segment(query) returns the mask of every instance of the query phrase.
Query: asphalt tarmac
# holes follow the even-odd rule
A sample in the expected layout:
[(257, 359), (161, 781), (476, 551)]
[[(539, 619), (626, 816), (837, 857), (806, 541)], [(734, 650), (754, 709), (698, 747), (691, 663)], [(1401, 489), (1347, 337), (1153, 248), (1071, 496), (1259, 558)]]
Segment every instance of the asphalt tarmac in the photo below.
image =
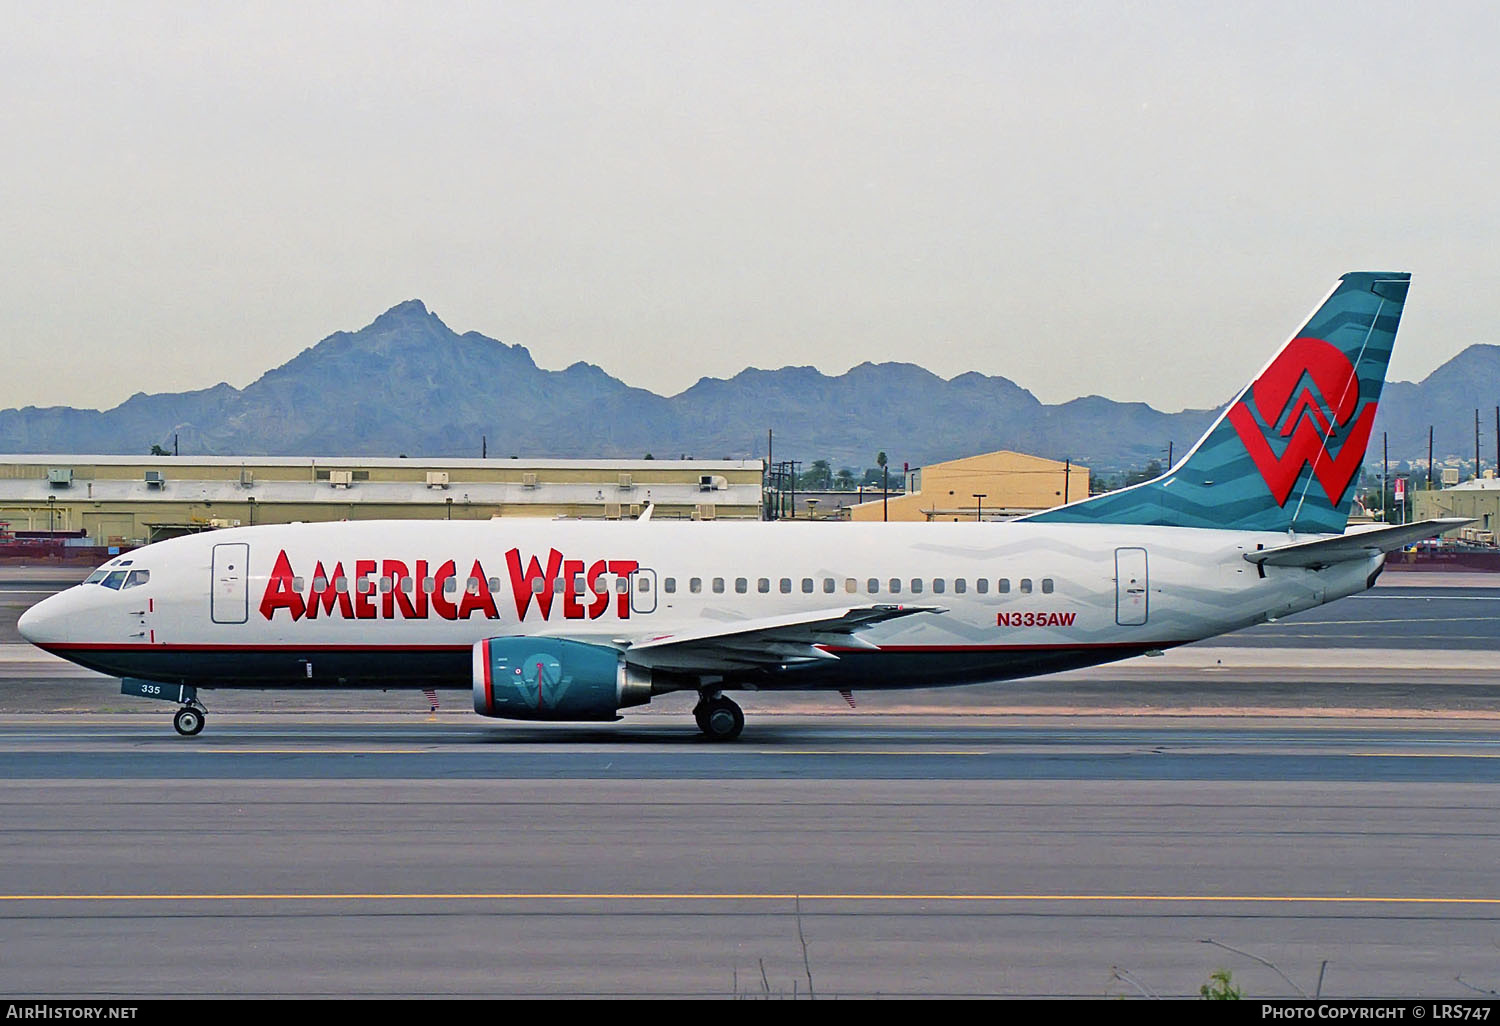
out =
[(1, 578), (0, 685), (0, 994), (23, 997), (536, 995), (753, 997), (1192, 995), (1221, 966), (1254, 998), (1321, 990), (1324, 996), (1474, 997), (1500, 987), (1500, 660), (1500, 590), (1466, 578), (1463, 588), (1410, 582), (1164, 657), (1011, 685), (856, 696), (857, 710), (822, 695), (747, 695), (747, 731), (737, 745), (703, 743), (674, 695), (606, 726), (529, 725), (477, 719), (455, 692), (435, 717), (415, 695), (208, 693), (209, 727), (196, 739), (172, 734), (169, 706), (119, 697), (109, 681), (6, 644), (25, 591), (58, 586)]

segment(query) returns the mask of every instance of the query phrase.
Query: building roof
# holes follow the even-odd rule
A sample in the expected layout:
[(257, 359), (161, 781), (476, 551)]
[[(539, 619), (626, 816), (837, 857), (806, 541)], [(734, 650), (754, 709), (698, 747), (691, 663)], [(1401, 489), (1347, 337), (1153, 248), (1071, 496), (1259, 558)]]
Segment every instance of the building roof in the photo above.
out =
[(426, 466), (442, 468), (495, 470), (510, 467), (553, 469), (619, 471), (632, 470), (678, 470), (686, 467), (705, 470), (762, 470), (762, 461), (758, 459), (721, 460), (623, 459), (543, 459), (524, 457), (459, 458), (441, 457), (392, 458), (356, 456), (178, 456), (63, 454), (0, 454), (0, 464), (60, 467), (71, 465), (169, 467), (176, 465), (188, 467), (201, 466), (237, 468), (243, 466), (366, 468), (420, 468)]

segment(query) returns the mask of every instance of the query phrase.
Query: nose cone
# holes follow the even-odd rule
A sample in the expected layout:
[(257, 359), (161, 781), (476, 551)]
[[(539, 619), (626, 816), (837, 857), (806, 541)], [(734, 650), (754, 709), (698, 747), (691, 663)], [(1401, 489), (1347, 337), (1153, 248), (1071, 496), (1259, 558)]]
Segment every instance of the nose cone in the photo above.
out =
[(60, 594), (48, 598), (33, 606), (21, 615), (17, 623), (18, 630), (23, 638), (35, 645), (43, 646), (63, 640), (65, 620), (64, 610), (68, 604), (65, 599), (65, 595)]

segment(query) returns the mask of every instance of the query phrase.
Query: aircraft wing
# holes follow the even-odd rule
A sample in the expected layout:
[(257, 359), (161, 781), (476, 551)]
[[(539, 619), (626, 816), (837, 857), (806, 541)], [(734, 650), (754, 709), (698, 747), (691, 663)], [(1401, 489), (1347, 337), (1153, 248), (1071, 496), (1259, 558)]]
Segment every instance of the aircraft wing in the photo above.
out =
[(1347, 533), (1342, 536), (1290, 544), (1244, 553), (1244, 560), (1265, 566), (1280, 566), (1319, 569), (1342, 562), (1364, 559), (1374, 554), (1392, 552), (1415, 541), (1430, 538), (1473, 521), (1469, 518), (1438, 518), (1405, 525), (1380, 527)]
[(939, 613), (947, 611), (937, 606), (873, 604), (803, 612), (724, 624), (713, 624), (676, 633), (629, 639), (630, 660), (659, 668), (711, 672), (817, 663), (839, 657), (818, 646), (834, 646), (876, 649), (873, 644), (857, 636), (857, 632), (880, 623), (918, 613)]

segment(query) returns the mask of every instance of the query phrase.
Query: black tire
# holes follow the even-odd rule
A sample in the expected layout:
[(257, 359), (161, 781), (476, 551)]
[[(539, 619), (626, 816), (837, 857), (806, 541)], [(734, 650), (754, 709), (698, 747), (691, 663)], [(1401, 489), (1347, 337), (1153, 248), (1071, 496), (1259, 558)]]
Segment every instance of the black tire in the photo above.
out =
[(719, 697), (701, 705), (703, 712), (699, 719), (700, 727), (707, 738), (714, 741), (732, 741), (739, 736), (744, 726), (743, 712), (737, 704), (727, 698)]
[(205, 715), (199, 710), (189, 706), (184, 706), (178, 710), (174, 717), (173, 723), (176, 731), (183, 736), (194, 736), (201, 732), (205, 724)]

